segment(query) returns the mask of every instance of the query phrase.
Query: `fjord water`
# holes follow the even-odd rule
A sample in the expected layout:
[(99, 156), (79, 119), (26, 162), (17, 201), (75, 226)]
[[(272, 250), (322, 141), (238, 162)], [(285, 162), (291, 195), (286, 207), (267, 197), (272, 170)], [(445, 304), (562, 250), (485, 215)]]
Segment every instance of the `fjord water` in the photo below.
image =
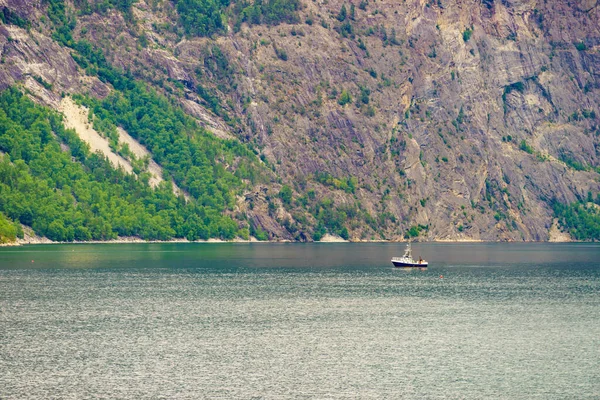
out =
[(391, 267), (390, 258), (403, 252), (403, 244), (147, 244), (43, 245), (0, 249), (0, 398), (108, 398), (131, 399), (150, 398), (381, 399), (468, 398), (539, 399), (600, 398), (600, 245), (588, 244), (415, 244), (412, 251), (431, 262), (427, 270), (402, 270)]

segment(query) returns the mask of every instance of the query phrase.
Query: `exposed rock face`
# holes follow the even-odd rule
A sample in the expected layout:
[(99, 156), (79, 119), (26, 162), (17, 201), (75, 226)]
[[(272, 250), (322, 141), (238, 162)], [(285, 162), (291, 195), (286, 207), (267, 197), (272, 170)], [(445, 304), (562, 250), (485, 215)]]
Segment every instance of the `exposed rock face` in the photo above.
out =
[(79, 71), (77, 65), (71, 56), (69, 49), (62, 47), (50, 38), (32, 29), (28, 31), (12, 25), (1, 25), (0, 30), (0, 90), (19, 82), (25, 82), (36, 79), (42, 81), (52, 89), (46, 88), (39, 82), (28, 82), (29, 86), (33, 92), (38, 94), (45, 103), (57, 107), (60, 100), (59, 96), (61, 92), (80, 92), (89, 91), (98, 96), (106, 95), (109, 89), (96, 78), (87, 76)]
[[(599, 176), (593, 169), (599, 166), (600, 102), (600, 6), (596, 0), (571, 1), (500, 0), (370, 1), (364, 10), (355, 2), (354, 20), (347, 19), (353, 32), (346, 32), (336, 17), (342, 6), (350, 7), (351, 1), (304, 1), (300, 21), (312, 20), (312, 24), (241, 27), (241, 31), (212, 39), (182, 38), (159, 26), (177, 21), (171, 2), (137, 3), (132, 8), (137, 23), (131, 25), (117, 12), (79, 17), (76, 34), (101, 47), (113, 65), (131, 70), (138, 77), (152, 83), (177, 80), (184, 109), (222, 137), (234, 137), (256, 144), (284, 182), (293, 185), (298, 192), (313, 188), (319, 196), (328, 195), (337, 205), (358, 203), (372, 215), (392, 214), (395, 218), (380, 225), (387, 238), (400, 238), (411, 225), (428, 225), (422, 237), (430, 239), (519, 240), (548, 240), (553, 220), (548, 201), (570, 202), (599, 191)], [(56, 106), (60, 92), (88, 92), (104, 97), (110, 88), (78, 69), (69, 52), (35, 29), (28, 31), (12, 26), (0, 26), (0, 88), (22, 81), (43, 102)], [(291, 238), (276, 215), (269, 216), (263, 194), (257, 195), (257, 208), (245, 208), (250, 218), (276, 238)], [(321, 185), (309, 177), (322, 171), (338, 178), (358, 177), (358, 189), (352, 194)], [(199, 84), (215, 92), (229, 116), (239, 118), (240, 124), (229, 124), (209, 110), (208, 103), (196, 94)], [(17, 4), (22, 15), (43, 15), (43, 6)], [(350, 230), (354, 238), (366, 237), (367, 229), (358, 225)], [(217, 46), (229, 62), (226, 72), (218, 63)], [(52, 86), (49, 90), (30, 77), (39, 77)], [(346, 104), (339, 99), (344, 90), (353, 100)], [(145, 48), (138, 43), (142, 34), (149, 43)]]

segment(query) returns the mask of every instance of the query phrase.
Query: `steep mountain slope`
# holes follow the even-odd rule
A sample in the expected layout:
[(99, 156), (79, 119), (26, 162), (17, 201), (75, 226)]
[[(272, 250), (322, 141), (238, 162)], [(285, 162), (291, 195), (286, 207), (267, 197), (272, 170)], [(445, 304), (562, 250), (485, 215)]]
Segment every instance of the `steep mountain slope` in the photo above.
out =
[[(596, 1), (390, 1), (268, 1), (257, 17), (255, 5), (214, 1), (186, 2), (32, 2), (3, 0), (4, 23), (0, 29), (0, 87), (19, 84), (40, 102), (58, 108), (62, 93), (84, 94), (98, 117), (115, 112), (111, 121), (120, 127), (128, 123), (109, 102), (93, 100), (107, 98), (117, 101), (121, 83), (110, 76), (116, 71), (127, 71), (126, 78), (152, 85), (220, 138), (233, 138), (251, 147), (274, 174), (271, 178), (248, 184), (230, 212), (242, 225), (247, 221), (253, 234), (267, 232), (271, 238), (314, 240), (328, 232), (356, 239), (392, 239), (410, 236), (431, 239), (547, 240), (554, 215), (552, 204), (583, 201), (599, 192), (600, 6)], [(175, 182), (190, 185), (189, 178), (178, 179), (172, 167)], [(212, 5), (203, 20), (202, 6)], [(283, 15), (274, 11), (282, 3)]]

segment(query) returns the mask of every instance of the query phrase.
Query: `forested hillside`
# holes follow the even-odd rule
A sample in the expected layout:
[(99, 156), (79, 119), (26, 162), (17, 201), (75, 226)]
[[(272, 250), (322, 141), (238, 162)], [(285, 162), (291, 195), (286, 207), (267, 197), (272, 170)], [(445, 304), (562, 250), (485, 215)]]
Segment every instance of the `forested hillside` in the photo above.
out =
[[(0, 241), (9, 241), (22, 234), (22, 224), (55, 241), (103, 240), (126, 236), (163, 240), (175, 238), (198, 239), (320, 240), (328, 234), (351, 240), (443, 239), (448, 240), (548, 240), (554, 220), (575, 240), (599, 239), (597, 201), (600, 184), (600, 13), (597, 1), (421, 1), (193, 0), (44, 0), (40, 1), (6, 0), (0, 7), (0, 83), (2, 106), (0, 113)], [(112, 151), (131, 162), (133, 173), (117, 169), (103, 154), (91, 152), (75, 131), (66, 129), (58, 108), (65, 95), (89, 109), (88, 123), (109, 141)], [(118, 139), (121, 128), (146, 148), (167, 178), (155, 189), (149, 183), (148, 159), (139, 159)], [(171, 181), (186, 194), (176, 196)]]
[[(213, 156), (234, 157), (236, 146), (227, 147), (228, 143), (213, 144), (216, 140), (201, 132), (194, 132), (194, 125), (188, 121), (189, 135), (186, 142), (189, 157), (186, 170), (196, 173), (193, 186), (186, 186), (193, 194), (197, 190), (211, 192), (211, 197), (197, 196), (198, 200), (186, 202), (183, 197), (175, 197), (169, 184), (165, 183), (157, 189), (151, 189), (142, 176), (138, 178), (115, 169), (99, 154), (91, 153), (75, 133), (63, 127), (60, 115), (47, 108), (38, 106), (16, 89), (8, 89), (0, 95), (0, 149), (3, 153), (0, 162), (0, 202), (3, 214), (15, 221), (33, 227), (36, 233), (57, 241), (77, 241), (114, 239), (118, 236), (136, 236), (146, 239), (168, 240), (173, 238), (206, 239), (213, 237), (232, 239), (236, 237), (248, 238), (249, 232), (247, 224), (240, 225), (223, 212), (232, 209), (235, 196), (242, 186), (241, 179), (206, 159), (207, 151), (192, 160), (192, 156), (203, 143)], [(171, 123), (185, 127), (185, 118), (169, 120), (167, 112), (159, 114), (164, 125)], [(205, 143), (193, 136), (209, 139)], [(164, 110), (169, 108), (166, 104), (162, 104)], [(67, 145), (61, 149), (61, 142)]]

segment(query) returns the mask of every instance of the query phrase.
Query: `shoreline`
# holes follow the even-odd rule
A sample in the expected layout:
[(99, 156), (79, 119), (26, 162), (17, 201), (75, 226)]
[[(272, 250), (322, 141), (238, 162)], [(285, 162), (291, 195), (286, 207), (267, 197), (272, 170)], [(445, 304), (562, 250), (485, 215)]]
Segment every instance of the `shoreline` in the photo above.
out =
[[(400, 244), (410, 242), (407, 240), (334, 240), (330, 240), (307, 242), (299, 242), (288, 240), (274, 240), (260, 241), (254, 238), (248, 240), (240, 239), (228, 240), (214, 239), (191, 241), (184, 239), (158, 240), (146, 240), (139, 238), (122, 238), (103, 241), (83, 241), (61, 242), (52, 241), (46, 238), (32, 238), (32, 240), (18, 239), (16, 242), (0, 244), (0, 247), (14, 247), (44, 245), (85, 244), (175, 244), (179, 243), (184, 244), (229, 244), (233, 243), (252, 244), (269, 244), (314, 243), (333, 244), (346, 243), (350, 244), (371, 243)], [(456, 239), (458, 240), (446, 239), (434, 239), (436, 240), (418, 241), (412, 241), (419, 244), (428, 243), (449, 244), (498, 243), (526, 243), (530, 244), (535, 243), (552, 243), (556, 244), (565, 243), (596, 243), (592, 241), (578, 241), (572, 240), (558, 241), (554, 240), (542, 241), (506, 241), (500, 240), (496, 241)]]
[(476, 243), (595, 243), (592, 241), (578, 241), (574, 240), (568, 235), (557, 235), (555, 231), (546, 241), (524, 241), (486, 240), (464, 237), (453, 239), (447, 237), (430, 240), (410, 240), (398, 236), (390, 240), (380, 239), (371, 240), (354, 238), (346, 240), (339, 236), (330, 234), (325, 234), (320, 241), (303, 242), (283, 239), (279, 240), (272, 240), (260, 241), (251, 235), (249, 239), (236, 238), (232, 240), (224, 240), (215, 238), (211, 238), (207, 240), (201, 240), (191, 241), (185, 238), (177, 238), (166, 240), (145, 240), (139, 237), (131, 236), (116, 237), (118, 239), (63, 242), (56, 242), (42, 236), (37, 235), (31, 227), (21, 224), (25, 236), (21, 239), (17, 238), (16, 242), (8, 243), (0, 243), (0, 248), (5, 247), (14, 247), (47, 244), (122, 244), (145, 243), (190, 243), (203, 244), (232, 243), (265, 243), (269, 244), (280, 243), (395, 243), (397, 244), (410, 242), (417, 243), (439, 243), (443, 244)]

